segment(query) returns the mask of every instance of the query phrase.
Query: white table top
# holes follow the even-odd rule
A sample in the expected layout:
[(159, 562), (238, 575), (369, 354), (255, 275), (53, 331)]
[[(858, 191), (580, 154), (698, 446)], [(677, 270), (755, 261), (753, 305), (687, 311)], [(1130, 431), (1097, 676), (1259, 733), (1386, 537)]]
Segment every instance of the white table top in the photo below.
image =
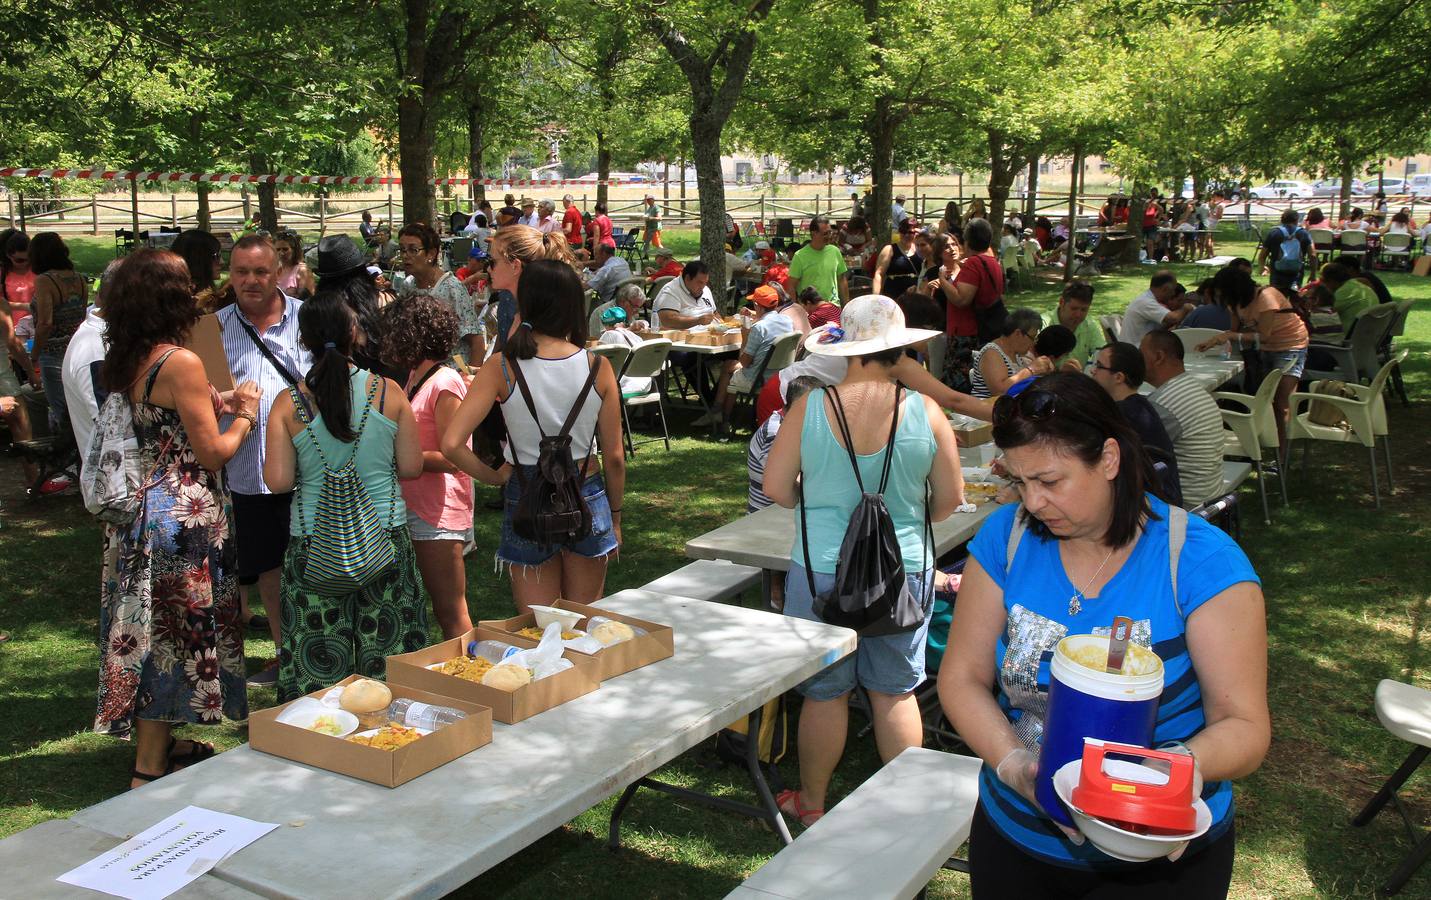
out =
[[(120, 837), (100, 833), (69, 820), (50, 820), (0, 841), (0, 870), (5, 873), (0, 893), (8, 897), (23, 897), (27, 900), (95, 900), (105, 895), (87, 889), (56, 881), (57, 877), (112, 849), (122, 841)], [(259, 896), (210, 875), (204, 875), (170, 896), (179, 900), (251, 900)]]
[[(1229, 380), (1238, 376), (1244, 371), (1245, 365), (1241, 358), (1223, 359), (1219, 356), (1208, 356), (1190, 355), (1185, 360), (1185, 368), (1188, 374), (1211, 391), (1217, 390)], [(1152, 394), (1153, 386), (1145, 381), (1139, 388), (1139, 392), (1145, 396)]]
[[(790, 568), (793, 543), (796, 536), (794, 510), (772, 505), (686, 542), (686, 556), (696, 559), (721, 559), (765, 569), (787, 572)], [(975, 513), (955, 513), (943, 521), (933, 523), (936, 556), (944, 554), (974, 536), (985, 519), (999, 507), (997, 503), (990, 501), (980, 506)]]
[(1235, 257), (1231, 256), (1220, 255), (1203, 259), (1195, 260), (1193, 264), (1202, 266), (1215, 267), (1221, 267), (1226, 265), (1232, 261)]
[[(436, 897), (448, 893), (817, 672), (853, 651), (857, 640), (854, 631), (729, 605), (628, 589), (603, 600), (601, 606), (673, 627), (677, 638), (675, 656), (603, 683), (601, 689), (514, 726), (494, 725), (494, 742), (392, 790), (241, 747), (75, 814), (73, 821), (112, 836), (128, 836), (191, 804), (284, 826), (220, 864), (212, 875), (265, 896), (315, 898), (387, 898)], [(323, 878), (315, 878), (315, 863), (322, 861)]]
[(702, 344), (692, 344), (681, 342), (672, 342), (672, 352), (689, 352), (701, 354), (716, 355), (728, 353), (739, 353), (742, 348), (741, 344), (715, 346)]

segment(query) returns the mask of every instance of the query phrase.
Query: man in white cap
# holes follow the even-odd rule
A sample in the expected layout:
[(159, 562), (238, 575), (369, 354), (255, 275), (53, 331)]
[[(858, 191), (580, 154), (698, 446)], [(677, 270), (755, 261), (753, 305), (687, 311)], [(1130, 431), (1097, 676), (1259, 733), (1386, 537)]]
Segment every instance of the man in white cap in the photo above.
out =
[(895, 197), (892, 207), (892, 225), (896, 230), (902, 222), (910, 216), (903, 207), (906, 200), (906, 195), (900, 194)]
[(676, 277), (682, 274), (682, 265), (676, 259), (673, 251), (665, 247), (660, 247), (655, 252), (656, 267), (646, 267), (645, 272), (647, 280), (652, 282), (663, 277)]
[(538, 226), (539, 218), (536, 208), (536, 201), (531, 198), (523, 197), (520, 203), (521, 215), (517, 220), (518, 224), (526, 225), (535, 228)]
[(661, 211), (654, 194), (648, 193), (644, 198), (644, 207), (643, 256), (647, 255), (649, 248), (653, 246), (659, 249), (663, 246), (661, 239)]

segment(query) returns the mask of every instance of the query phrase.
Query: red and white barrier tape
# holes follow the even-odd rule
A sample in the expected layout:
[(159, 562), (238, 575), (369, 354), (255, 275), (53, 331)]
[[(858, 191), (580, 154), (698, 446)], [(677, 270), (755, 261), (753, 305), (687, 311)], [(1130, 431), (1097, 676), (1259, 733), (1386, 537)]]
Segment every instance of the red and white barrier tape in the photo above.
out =
[[(396, 177), (230, 174), (128, 171), (93, 169), (49, 169), (14, 167), (0, 167), (0, 178), (6, 177), (161, 182), (198, 182), (228, 184), (253, 184), (262, 183), (316, 185), (400, 185), (403, 179)], [(609, 179), (604, 182), (594, 179), (494, 179), (443, 178), (433, 180), (436, 185), (464, 185), (475, 183), (486, 186), (541, 187), (608, 184), (613, 185), (636, 183), (628, 180)]]

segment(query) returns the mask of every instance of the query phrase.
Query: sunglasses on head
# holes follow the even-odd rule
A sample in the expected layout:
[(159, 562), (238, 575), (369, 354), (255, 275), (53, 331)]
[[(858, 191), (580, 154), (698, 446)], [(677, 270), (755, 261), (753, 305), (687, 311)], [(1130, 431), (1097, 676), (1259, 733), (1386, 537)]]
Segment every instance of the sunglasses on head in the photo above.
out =
[(992, 412), (992, 421), (995, 426), (1005, 424), (1017, 416), (1033, 421), (1042, 421), (1057, 413), (1058, 399), (1057, 395), (1049, 391), (1040, 389), (1024, 390), (1016, 396), (1003, 395), (996, 400)]

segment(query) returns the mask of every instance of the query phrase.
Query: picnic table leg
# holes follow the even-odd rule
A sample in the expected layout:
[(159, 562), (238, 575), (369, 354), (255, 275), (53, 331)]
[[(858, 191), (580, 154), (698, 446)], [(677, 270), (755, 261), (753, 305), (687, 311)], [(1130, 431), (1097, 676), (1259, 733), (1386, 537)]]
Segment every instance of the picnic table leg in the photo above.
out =
[(640, 788), (644, 787), (714, 808), (736, 813), (767, 822), (776, 833), (783, 846), (791, 843), (793, 839), (761, 769), (759, 757), (759, 734), (763, 711), (763, 705), (748, 715), (745, 761), (752, 782), (761, 804), (757, 806), (712, 796), (644, 777), (634, 782), (625, 789), (612, 812), (608, 832), (608, 848), (614, 850), (620, 848), (620, 821), (631, 799)]

